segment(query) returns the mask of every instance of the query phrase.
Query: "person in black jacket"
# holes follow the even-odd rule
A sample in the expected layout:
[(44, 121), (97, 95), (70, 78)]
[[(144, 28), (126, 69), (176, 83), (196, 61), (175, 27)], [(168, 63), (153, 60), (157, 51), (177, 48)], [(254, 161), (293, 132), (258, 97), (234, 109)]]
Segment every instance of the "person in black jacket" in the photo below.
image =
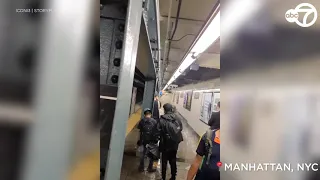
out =
[(165, 114), (161, 116), (159, 123), (160, 139), (160, 151), (162, 154), (161, 158), (162, 168), (162, 179), (165, 180), (166, 178), (166, 174), (167, 164), (168, 160), (171, 168), (171, 179), (169, 180), (175, 180), (176, 178), (177, 170), (176, 159), (179, 143), (183, 141), (182, 130), (183, 129), (182, 124), (180, 120), (178, 120), (176, 115), (173, 111), (173, 108), (171, 104), (168, 103), (163, 106)]
[[(142, 119), (141, 120), (138, 125), (138, 129), (140, 129), (140, 139), (137, 144), (140, 146), (141, 145), (143, 145), (143, 151), (140, 157), (140, 164), (138, 170), (141, 172), (145, 171), (144, 170), (144, 159), (147, 154), (147, 145), (152, 144), (157, 144), (159, 139), (158, 124), (158, 122), (154, 119), (152, 117), (151, 109), (147, 108), (144, 111), (144, 118)], [(153, 165), (154, 159), (153, 159), (149, 157), (149, 162), (148, 171), (151, 172), (155, 172), (156, 170), (157, 169), (153, 169)]]

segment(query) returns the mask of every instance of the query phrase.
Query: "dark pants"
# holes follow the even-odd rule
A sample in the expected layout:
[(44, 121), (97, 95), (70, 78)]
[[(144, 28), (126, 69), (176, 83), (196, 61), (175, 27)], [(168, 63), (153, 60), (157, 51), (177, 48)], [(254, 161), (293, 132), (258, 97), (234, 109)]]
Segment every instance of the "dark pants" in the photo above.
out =
[[(140, 156), (140, 163), (139, 168), (140, 170), (144, 169), (144, 161), (147, 153), (147, 149), (145, 145), (144, 144), (143, 151)], [(153, 159), (149, 158), (149, 163), (148, 168), (149, 170), (153, 168), (153, 161), (154, 163)]]
[(171, 170), (171, 174), (172, 178), (175, 178), (177, 173), (177, 166), (176, 162), (177, 150), (170, 150), (172, 151), (167, 151), (162, 153), (161, 161), (162, 167), (162, 179), (165, 180), (166, 178), (167, 162), (169, 161), (170, 166)]

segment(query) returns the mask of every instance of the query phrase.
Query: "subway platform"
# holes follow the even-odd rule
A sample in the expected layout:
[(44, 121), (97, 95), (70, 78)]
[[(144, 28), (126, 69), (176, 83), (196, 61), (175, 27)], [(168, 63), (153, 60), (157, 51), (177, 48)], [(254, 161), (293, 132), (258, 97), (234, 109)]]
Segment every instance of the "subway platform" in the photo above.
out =
[[(153, 173), (149, 173), (146, 171), (142, 173), (138, 171), (139, 161), (139, 157), (136, 156), (136, 143), (139, 137), (139, 130), (135, 127), (128, 135), (126, 139), (125, 146), (121, 176), (121, 180), (156, 180), (161, 179), (161, 168), (160, 161), (157, 165), (157, 171)], [(184, 141), (180, 143), (178, 152), (177, 157), (177, 168), (178, 170), (176, 180), (185, 180), (187, 176), (187, 173), (189, 169), (194, 157), (195, 157), (196, 153), (195, 153), (197, 145), (198, 145), (199, 137), (187, 123), (185, 119), (180, 116), (182, 115), (176, 114), (182, 119), (183, 127), (183, 131)], [(167, 178), (168, 179), (171, 177), (170, 172), (170, 167), (168, 163)], [(145, 164), (147, 165), (147, 161)]]

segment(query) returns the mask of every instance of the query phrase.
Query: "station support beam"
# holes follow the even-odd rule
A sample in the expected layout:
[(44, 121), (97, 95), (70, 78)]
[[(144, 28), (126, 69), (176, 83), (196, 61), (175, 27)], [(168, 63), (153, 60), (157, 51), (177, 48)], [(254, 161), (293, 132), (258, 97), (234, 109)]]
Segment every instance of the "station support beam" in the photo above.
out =
[(113, 123), (110, 143), (109, 150), (104, 179), (107, 180), (119, 180), (120, 178), (123, 155), (127, 125), (128, 115), (130, 110), (130, 106), (136, 62), (141, 22), (142, 12), (142, 0), (129, 0), (127, 12), (127, 16), (125, 29), (124, 46), (121, 60), (120, 77), (119, 75), (118, 93), (117, 100)]

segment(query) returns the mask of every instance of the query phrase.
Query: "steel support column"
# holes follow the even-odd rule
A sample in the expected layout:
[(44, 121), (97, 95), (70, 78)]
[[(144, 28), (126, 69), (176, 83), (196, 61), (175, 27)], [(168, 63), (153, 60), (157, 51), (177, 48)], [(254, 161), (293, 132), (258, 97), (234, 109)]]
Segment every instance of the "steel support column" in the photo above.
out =
[(158, 78), (159, 76), (157, 83), (158, 84), (157, 87), (158, 87), (157, 90), (159, 93), (162, 89), (162, 68), (163, 66), (161, 58), (161, 54), (162, 50), (160, 40), (161, 42), (160, 33), (160, 13), (159, 4), (159, 0), (155, 0), (156, 11), (157, 21), (157, 25), (158, 41), (158, 50), (159, 48), (157, 59), (158, 57), (158, 64), (159, 68), (158, 73)]
[(120, 74), (118, 86), (118, 93), (117, 100), (112, 129), (111, 139), (110, 143), (105, 175), (104, 180), (119, 180), (120, 177), (123, 155), (125, 141), (125, 137), (127, 126), (127, 121), (130, 109), (130, 105), (132, 92), (133, 83), (136, 61), (137, 54), (142, 13), (142, 0), (129, 0), (127, 12), (127, 17), (126, 21), (123, 54), (122, 52)]
[[(151, 108), (149, 109), (153, 110), (154, 95), (155, 91), (156, 80), (148, 80), (150, 81), (146, 81), (145, 84), (143, 99), (142, 109), (143, 107), (143, 109), (147, 108)], [(143, 112), (142, 115), (140, 116), (143, 116)]]

